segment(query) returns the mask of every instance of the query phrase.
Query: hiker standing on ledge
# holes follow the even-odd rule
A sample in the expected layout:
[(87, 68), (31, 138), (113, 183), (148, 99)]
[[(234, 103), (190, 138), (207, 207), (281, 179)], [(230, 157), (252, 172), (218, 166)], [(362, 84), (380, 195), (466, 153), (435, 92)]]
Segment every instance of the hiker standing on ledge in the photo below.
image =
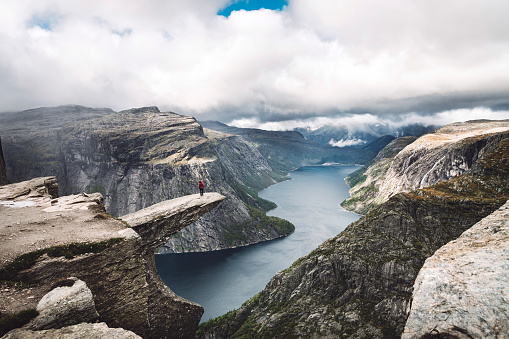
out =
[(199, 184), (200, 196), (203, 196), (204, 192), (204, 185), (202, 181), (200, 179)]

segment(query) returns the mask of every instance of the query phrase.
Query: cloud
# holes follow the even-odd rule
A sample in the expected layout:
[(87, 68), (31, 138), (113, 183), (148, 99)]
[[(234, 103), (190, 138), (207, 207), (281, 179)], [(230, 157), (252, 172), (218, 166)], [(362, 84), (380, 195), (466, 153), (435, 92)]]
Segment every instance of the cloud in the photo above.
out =
[(203, 118), (212, 117), (225, 121), (250, 117), (260, 122), (291, 120), (351, 113), (362, 116), (367, 112), (377, 117), (414, 112), (419, 115), (455, 109), (506, 104), (509, 87), (509, 29), (505, 14), (509, 12), (509, 2), (502, 0), (479, 1), (469, 0), (433, 1), (375, 0), (344, 1), (336, 0), (290, 0), (283, 10), (234, 11), (226, 18), (216, 14), (231, 2), (227, 0), (161, 0), (137, 1), (133, 0), (89, 1), (42, 0), (36, 1), (21, 0), (0, 2), (0, 10), (4, 15), (0, 25), (0, 111), (71, 103), (120, 109), (150, 105)]
[(336, 141), (333, 139), (332, 138), (329, 142), (329, 145), (336, 147), (344, 147), (361, 145), (366, 143), (366, 142), (360, 139), (342, 139), (338, 141)]
[[(297, 129), (307, 129), (313, 131), (325, 126), (334, 127), (342, 127), (351, 132), (366, 131), (370, 131), (372, 126), (381, 125), (391, 126), (395, 128), (416, 124), (420, 124), (426, 126), (435, 126), (440, 127), (451, 123), (485, 119), (492, 120), (502, 120), (509, 119), (509, 110), (500, 110), (498, 111), (483, 107), (478, 107), (470, 109), (465, 109), (449, 110), (427, 115), (418, 114), (414, 112), (396, 115), (380, 116), (368, 113), (362, 114), (353, 114), (324, 117), (315, 117), (304, 119), (293, 119), (282, 121), (261, 122), (255, 118), (244, 118), (232, 120), (228, 125), (244, 128), (257, 128), (267, 130), (281, 131)], [(334, 144), (339, 142), (332, 141)]]

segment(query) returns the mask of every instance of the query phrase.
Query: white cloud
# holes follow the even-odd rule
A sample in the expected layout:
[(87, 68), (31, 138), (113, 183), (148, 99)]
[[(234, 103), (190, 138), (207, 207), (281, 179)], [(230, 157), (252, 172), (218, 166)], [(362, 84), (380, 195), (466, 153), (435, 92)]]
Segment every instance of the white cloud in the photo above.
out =
[[(259, 120), (270, 120), (273, 115), (290, 120), (296, 115), (321, 115), (332, 112), (358, 111), (373, 112), (372, 117), (362, 114), (355, 119), (377, 119), (381, 112), (411, 111), (433, 102), (441, 110), (445, 107), (469, 107), (487, 101), (499, 104), (509, 89), (509, 24), (505, 17), (509, 10), (509, 2), (502, 0), (477, 1), (471, 0), (432, 1), (322, 0), (290, 0), (285, 11), (237, 11), (227, 18), (215, 15), (229, 0), (149, 0), (75, 1), (57, 0), (19, 1), (1, 1), (0, 12), (4, 14), (0, 26), (0, 111), (72, 103), (121, 109), (145, 105), (155, 105), (200, 118), (211, 112), (227, 121), (242, 116), (260, 116)], [(473, 98), (473, 103), (455, 103), (458, 96)]]
[(316, 130), (324, 126), (337, 127), (343, 127), (352, 132), (357, 131), (369, 131), (371, 126), (382, 125), (387, 125), (396, 128), (416, 124), (428, 125), (440, 127), (450, 123), (484, 119), (491, 120), (502, 120), (509, 119), (509, 111), (506, 110), (496, 111), (483, 107), (477, 107), (472, 109), (466, 109), (450, 110), (428, 115), (423, 115), (414, 113), (410, 113), (388, 116), (379, 116), (371, 114), (355, 114), (325, 117), (314, 117), (306, 119), (294, 119), (282, 121), (262, 122), (255, 118), (244, 118), (232, 120), (228, 125), (244, 128), (257, 128), (267, 130), (274, 130), (278, 131), (291, 130), (298, 128)]
[(332, 138), (329, 142), (329, 145), (336, 147), (342, 147), (355, 146), (365, 144), (365, 141), (361, 140), (362, 139), (357, 139), (353, 138), (355, 139), (342, 139), (338, 141), (336, 141), (333, 139)]

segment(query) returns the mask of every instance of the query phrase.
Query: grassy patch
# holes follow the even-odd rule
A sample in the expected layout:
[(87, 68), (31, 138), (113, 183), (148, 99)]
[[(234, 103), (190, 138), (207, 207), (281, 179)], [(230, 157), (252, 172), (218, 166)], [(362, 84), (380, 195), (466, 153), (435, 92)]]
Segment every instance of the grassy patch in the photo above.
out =
[(42, 255), (46, 254), (50, 257), (64, 257), (67, 259), (71, 259), (76, 256), (87, 253), (99, 253), (108, 248), (124, 240), (124, 238), (112, 238), (104, 241), (91, 243), (90, 242), (80, 243), (71, 243), (71, 244), (55, 246), (40, 250), (24, 254), (18, 257), (11, 263), (0, 270), (0, 281), (15, 281), (16, 277), (19, 272), (27, 269), (33, 266)]

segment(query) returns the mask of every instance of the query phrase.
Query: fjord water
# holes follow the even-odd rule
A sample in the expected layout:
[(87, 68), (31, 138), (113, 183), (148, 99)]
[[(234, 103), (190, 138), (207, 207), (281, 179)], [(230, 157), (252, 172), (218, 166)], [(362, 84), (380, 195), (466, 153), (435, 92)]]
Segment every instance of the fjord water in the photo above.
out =
[(246, 301), (262, 290), (275, 273), (290, 266), (298, 258), (309, 253), (327, 239), (340, 233), (348, 225), (360, 217), (356, 214), (345, 211), (338, 204), (348, 197), (349, 188), (343, 179), (359, 166), (308, 166), (291, 172), (289, 180), (274, 185), (260, 192), (260, 197), (275, 202), (279, 207), (266, 214), (290, 220), (295, 226), (295, 232), (288, 237), (250, 246), (234, 249), (201, 253), (163, 254), (155, 256), (157, 269), (165, 283), (177, 294), (203, 306), (205, 310), (202, 322), (216, 317), (238, 308)]

